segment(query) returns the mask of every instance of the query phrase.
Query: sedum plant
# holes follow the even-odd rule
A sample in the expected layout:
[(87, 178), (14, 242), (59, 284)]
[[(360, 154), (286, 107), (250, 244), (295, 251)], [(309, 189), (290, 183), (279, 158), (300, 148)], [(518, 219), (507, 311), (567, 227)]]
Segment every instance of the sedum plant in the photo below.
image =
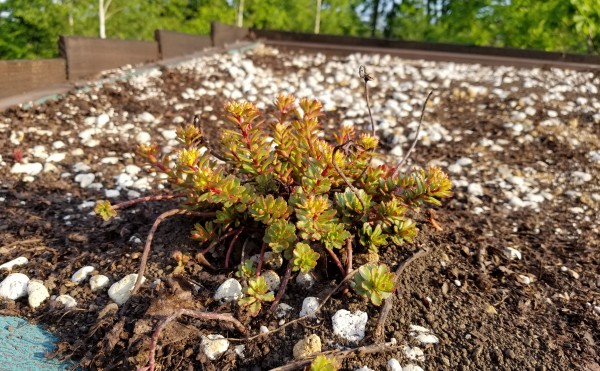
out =
[(368, 298), (373, 304), (377, 306), (381, 305), (382, 301), (391, 295), (393, 291), (394, 281), (394, 274), (390, 272), (388, 266), (384, 264), (377, 265), (375, 264), (365, 264), (359, 268), (357, 273), (354, 277), (355, 288), (358, 294)]
[[(228, 102), (225, 107), (225, 115), (230, 127), (223, 130), (219, 143), (209, 143), (198, 121), (181, 127), (176, 133), (181, 145), (171, 154), (162, 154), (159, 145), (142, 145), (137, 152), (155, 172), (164, 174), (174, 191), (171, 195), (153, 196), (112, 206), (108, 201), (99, 201), (95, 211), (106, 220), (116, 216), (117, 209), (143, 201), (170, 198), (182, 198), (181, 208), (166, 212), (157, 219), (146, 242), (145, 255), (149, 252), (152, 236), (161, 220), (171, 215), (182, 214), (200, 219), (191, 230), (191, 238), (198, 242), (203, 256), (210, 253), (221, 261), (214, 264), (228, 267), (239, 236), (245, 239), (260, 237), (262, 260), (265, 250), (281, 255), (288, 264), (277, 299), (281, 297), (292, 272), (308, 272), (316, 268), (318, 260), (331, 260), (344, 276), (352, 270), (352, 260), (342, 263), (339, 257), (344, 248), (346, 257), (361, 252), (376, 255), (383, 249), (412, 242), (419, 229), (413, 218), (424, 204), (441, 205), (440, 200), (451, 196), (451, 182), (441, 168), (433, 166), (401, 173), (399, 164), (371, 165), (378, 143), (373, 124), (371, 133), (358, 133), (351, 127), (343, 126), (327, 140), (319, 120), (323, 116), (321, 103), (317, 100), (304, 98), (297, 101), (292, 95), (279, 95), (274, 103), (274, 115), (265, 115), (249, 102)], [(361, 271), (357, 290), (377, 304), (392, 291), (387, 284), (390, 272), (369, 266)], [(258, 279), (247, 282), (251, 295), (240, 303), (255, 312), (265, 300), (262, 281)], [(256, 267), (246, 262), (240, 262), (239, 276), (260, 275), (262, 261)], [(143, 262), (138, 277), (143, 276)], [(137, 282), (134, 292), (140, 287)]]
[(238, 304), (242, 307), (246, 307), (252, 316), (256, 316), (261, 310), (263, 302), (269, 302), (274, 301), (274, 294), (269, 291), (269, 287), (264, 277), (258, 276), (248, 280), (248, 286), (243, 289), (244, 297), (238, 300)]
[(311, 362), (310, 367), (310, 371), (335, 371), (339, 369), (339, 365), (338, 361), (334, 358), (330, 358), (323, 355), (319, 355)]

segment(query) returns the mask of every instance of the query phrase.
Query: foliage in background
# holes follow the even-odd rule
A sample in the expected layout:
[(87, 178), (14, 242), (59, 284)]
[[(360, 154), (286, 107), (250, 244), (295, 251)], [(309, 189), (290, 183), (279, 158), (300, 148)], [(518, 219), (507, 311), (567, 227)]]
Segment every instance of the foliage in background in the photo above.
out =
[[(598, 53), (600, 42), (600, 0), (547, 0), (541, 1), (517, 0), (322, 0), (320, 29), (321, 33), (347, 35), (385, 37), (398, 39), (537, 49), (570, 52)], [(52, 57), (58, 54), (56, 43), (60, 34), (98, 36), (98, 0), (5, 0), (0, 2), (0, 59)], [(152, 39), (155, 28), (202, 34), (208, 34), (211, 20), (234, 24), (237, 3), (241, 0), (112, 0), (107, 14), (106, 29), (108, 38)], [(245, 0), (243, 19), (245, 26), (303, 32), (313, 32), (316, 13), (316, 0)]]

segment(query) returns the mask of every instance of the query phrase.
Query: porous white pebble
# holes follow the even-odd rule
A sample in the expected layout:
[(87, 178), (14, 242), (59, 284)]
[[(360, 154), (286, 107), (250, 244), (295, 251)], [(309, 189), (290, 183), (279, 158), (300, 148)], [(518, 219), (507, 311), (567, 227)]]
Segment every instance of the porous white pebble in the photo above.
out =
[(355, 342), (362, 340), (365, 335), (365, 329), (368, 318), (368, 314), (359, 310), (355, 312), (350, 312), (344, 309), (337, 311), (332, 318), (332, 322), (334, 334), (339, 336), (348, 341)]
[(201, 347), (205, 355), (211, 360), (215, 360), (219, 358), (222, 354), (226, 352), (229, 346), (229, 341), (225, 339), (222, 335), (214, 334), (210, 334), (206, 336), (202, 336)]
[(296, 283), (300, 286), (306, 289), (308, 289), (313, 286), (315, 282), (315, 278), (313, 276), (310, 272), (301, 272), (297, 274), (296, 279)]
[(513, 260), (516, 259), (521, 260), (522, 256), (521, 252), (518, 250), (514, 248), (510, 247), (506, 247), (504, 250), (504, 254), (509, 260)]
[(279, 276), (275, 271), (271, 270), (266, 270), (261, 273), (261, 275), (265, 280), (271, 291), (277, 291), (280, 285), (281, 280)]

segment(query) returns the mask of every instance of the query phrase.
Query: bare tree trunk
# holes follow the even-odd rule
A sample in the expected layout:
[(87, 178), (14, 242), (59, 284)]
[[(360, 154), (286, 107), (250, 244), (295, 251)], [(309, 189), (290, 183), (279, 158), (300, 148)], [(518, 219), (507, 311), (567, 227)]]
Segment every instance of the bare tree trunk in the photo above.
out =
[(320, 30), (320, 24), (321, 6), (321, 0), (317, 0), (316, 16), (315, 21), (315, 27), (314, 32), (315, 34), (319, 34)]
[(99, 7), (98, 5), (99, 11), (99, 36), (102, 40), (106, 38), (105, 27), (105, 11), (104, 0), (99, 0)]
[(378, 21), (379, 11), (380, 0), (373, 0), (373, 3), (371, 19), (371, 37), (375, 37), (377, 26)]
[(238, 0), (238, 6), (236, 18), (236, 23), (237, 27), (242, 27), (243, 25), (243, 16), (244, 0)]

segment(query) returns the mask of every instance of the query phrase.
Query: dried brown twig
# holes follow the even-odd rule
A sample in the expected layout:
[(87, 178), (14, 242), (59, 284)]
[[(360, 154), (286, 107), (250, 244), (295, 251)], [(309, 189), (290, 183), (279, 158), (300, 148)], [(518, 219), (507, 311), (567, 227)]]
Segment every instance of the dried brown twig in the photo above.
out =
[[(376, 328), (374, 332), (373, 339), (375, 343), (382, 343), (384, 339), (384, 330), (385, 322), (393, 303), (393, 295), (385, 299), (385, 302), (380, 314), (378, 322)], [(398, 286), (399, 278), (408, 265), (415, 261), (417, 259), (428, 254), (430, 250), (422, 249), (417, 252), (401, 263), (398, 267), (395, 272), (394, 279), (394, 286), (398, 292)]]
[(417, 143), (419, 138), (419, 134), (422, 126), (426, 106), (434, 90), (428, 92), (428, 94), (423, 104), (420, 117), (419, 123), (416, 134), (411, 146), (405, 156), (397, 163), (396, 168), (392, 176), (394, 177), (399, 174), (400, 168), (409, 157), (415, 147)]
[(163, 220), (171, 216), (176, 215), (185, 215), (203, 217), (214, 217), (216, 213), (212, 212), (199, 212), (181, 209), (172, 209), (162, 214), (155, 220), (153, 225), (147, 237), (139, 267), (138, 272), (137, 278), (133, 289), (131, 293), (132, 295), (136, 293), (139, 289), (141, 285), (147, 262), (149, 253), (151, 248), (152, 241), (155, 233), (158, 227)]
[(334, 358), (344, 358), (353, 355), (358, 355), (378, 353), (397, 350), (401, 347), (394, 342), (387, 342), (389, 343), (377, 344), (373, 344), (345, 350), (336, 350), (321, 352), (310, 356), (305, 359), (295, 361), (283, 366), (271, 369), (270, 371), (286, 371), (295, 370), (307, 366), (317, 357), (321, 355)]

